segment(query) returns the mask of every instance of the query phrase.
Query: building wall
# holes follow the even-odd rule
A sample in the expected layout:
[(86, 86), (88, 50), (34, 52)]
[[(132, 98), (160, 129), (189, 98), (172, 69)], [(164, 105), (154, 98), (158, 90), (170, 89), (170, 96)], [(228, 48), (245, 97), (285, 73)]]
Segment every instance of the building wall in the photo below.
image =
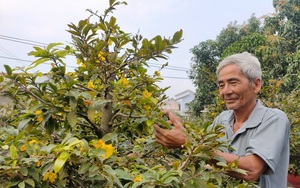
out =
[(175, 100), (179, 103), (180, 107), (180, 111), (183, 116), (188, 110), (188, 108), (187, 104), (194, 100), (194, 92), (190, 90), (187, 90), (183, 92), (176, 95), (175, 96)]

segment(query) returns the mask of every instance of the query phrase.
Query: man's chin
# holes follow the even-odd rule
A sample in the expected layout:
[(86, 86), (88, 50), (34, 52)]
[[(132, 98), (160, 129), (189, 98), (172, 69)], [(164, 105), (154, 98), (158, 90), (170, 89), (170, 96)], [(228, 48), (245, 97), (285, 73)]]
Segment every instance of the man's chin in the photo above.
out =
[(236, 108), (237, 107), (233, 104), (226, 104), (227, 109), (230, 110), (235, 110)]

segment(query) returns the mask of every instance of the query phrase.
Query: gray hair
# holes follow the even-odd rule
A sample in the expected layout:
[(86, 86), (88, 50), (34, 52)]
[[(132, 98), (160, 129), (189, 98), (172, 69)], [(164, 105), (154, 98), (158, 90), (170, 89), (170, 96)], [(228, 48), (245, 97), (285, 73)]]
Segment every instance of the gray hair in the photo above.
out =
[(244, 53), (240, 53), (229, 56), (222, 60), (219, 64), (216, 71), (217, 75), (219, 75), (220, 71), (226, 66), (230, 64), (232, 64), (236, 65), (240, 67), (243, 74), (252, 82), (257, 78), (262, 79), (262, 76), (261, 65), (258, 59), (253, 55), (247, 52), (242, 52)]

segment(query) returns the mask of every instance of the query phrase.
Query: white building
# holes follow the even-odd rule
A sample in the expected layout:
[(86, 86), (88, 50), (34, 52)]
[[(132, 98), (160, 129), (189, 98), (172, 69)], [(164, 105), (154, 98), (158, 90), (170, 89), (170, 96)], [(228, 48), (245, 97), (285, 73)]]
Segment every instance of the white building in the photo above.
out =
[(180, 93), (175, 95), (175, 99), (179, 104), (179, 113), (182, 115), (186, 115), (186, 114), (188, 110), (188, 108), (187, 104), (194, 100), (195, 94), (194, 92), (190, 90), (185, 90), (187, 91), (184, 91)]

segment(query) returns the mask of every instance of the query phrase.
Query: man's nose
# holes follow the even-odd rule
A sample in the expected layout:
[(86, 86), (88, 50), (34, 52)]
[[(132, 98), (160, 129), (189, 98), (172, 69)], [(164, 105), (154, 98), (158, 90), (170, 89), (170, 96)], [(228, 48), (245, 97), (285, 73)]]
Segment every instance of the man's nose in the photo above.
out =
[(231, 85), (225, 85), (220, 91), (221, 96), (228, 95), (228, 94), (232, 94), (233, 92), (231, 87), (229, 86)]

